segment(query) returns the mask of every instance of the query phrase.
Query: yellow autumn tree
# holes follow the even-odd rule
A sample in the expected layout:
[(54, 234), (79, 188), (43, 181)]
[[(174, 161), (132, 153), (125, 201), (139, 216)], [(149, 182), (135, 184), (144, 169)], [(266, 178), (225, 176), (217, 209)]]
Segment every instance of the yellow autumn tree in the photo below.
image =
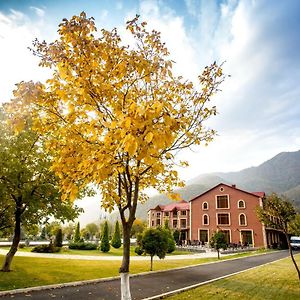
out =
[[(192, 82), (175, 76), (172, 71), (173, 62), (169, 58), (169, 53), (157, 30), (147, 31), (147, 23), (139, 21), (138, 16), (127, 23), (127, 28), (130, 32), (134, 41), (132, 47), (123, 43), (116, 29), (109, 31), (102, 29), (99, 37), (95, 37), (96, 31), (94, 20), (82, 13), (68, 20), (64, 19), (59, 26), (59, 38), (51, 43), (35, 41), (33, 53), (41, 58), (39, 65), (53, 69), (53, 75), (44, 83), (23, 82), (18, 84), (11, 110), (21, 112), (24, 105), (34, 114), (34, 129), (48, 136), (48, 150), (53, 158), (52, 170), (58, 175), (61, 181), (61, 189), (65, 197), (75, 198), (80, 189), (92, 183), (102, 191), (102, 206), (108, 210), (118, 208), (123, 228), (123, 260), (120, 268), (122, 299), (131, 299), (129, 286), (130, 234), (138, 202), (148, 199), (142, 191), (146, 188), (152, 187), (161, 192), (166, 192), (176, 200), (176, 195), (172, 193), (174, 186), (183, 186), (175, 167), (175, 153), (194, 145), (210, 143), (216, 132), (205, 127), (204, 122), (216, 113), (216, 108), (209, 105), (210, 98), (218, 91), (218, 87), (224, 79), (221, 67), (215, 63), (206, 67), (200, 76), (198, 89)], [(13, 121), (17, 128), (22, 128), (19, 112)], [(186, 162), (180, 162), (185, 166)]]

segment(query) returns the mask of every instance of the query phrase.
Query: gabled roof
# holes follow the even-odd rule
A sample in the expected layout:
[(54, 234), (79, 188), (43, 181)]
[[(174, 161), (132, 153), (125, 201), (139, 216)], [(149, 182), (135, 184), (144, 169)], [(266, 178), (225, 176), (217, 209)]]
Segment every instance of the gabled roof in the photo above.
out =
[(180, 210), (178, 211), (187, 210), (189, 209), (189, 203), (184, 200), (183, 200), (179, 202), (175, 202), (164, 206), (165, 205), (158, 205), (154, 208), (148, 210), (157, 210), (166, 212), (170, 212), (174, 210)]
[(189, 203), (184, 200), (183, 200), (178, 203), (172, 203), (168, 205), (165, 206), (163, 210), (163, 211), (168, 212), (172, 211), (176, 209), (177, 210), (185, 210), (189, 209)]
[(257, 196), (255, 197), (261, 198), (265, 196), (265, 193), (263, 192), (248, 192), (244, 190), (242, 190), (238, 188), (237, 189), (235, 185), (230, 185), (222, 183), (219, 183), (219, 184), (215, 186), (201, 194), (197, 196), (190, 200), (191, 201), (195, 200), (209, 192), (221, 185), (240, 191), (244, 193), (246, 193), (250, 195)]

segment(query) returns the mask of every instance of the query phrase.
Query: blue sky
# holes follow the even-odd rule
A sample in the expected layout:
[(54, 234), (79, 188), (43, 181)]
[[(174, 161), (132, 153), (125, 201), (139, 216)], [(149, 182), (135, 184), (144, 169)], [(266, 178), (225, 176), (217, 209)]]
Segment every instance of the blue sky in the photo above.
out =
[(193, 152), (183, 152), (182, 157), (190, 160), (190, 168), (181, 171), (183, 178), (189, 179), (199, 174), (217, 171), (234, 171), (259, 164), (282, 151), (294, 151), (300, 148), (300, 1), (294, 0), (277, 1), (243, 0), (204, 1), (192, 0), (111, 1), (103, 0), (93, 1), (89, 0), (39, 1), (0, 1), (0, 102), (9, 101), (15, 83), (22, 80), (45, 80), (49, 74), (46, 69), (37, 68), (37, 60), (27, 49), (34, 37), (51, 41), (56, 37), (57, 26), (63, 18), (68, 18), (83, 11), (95, 18), (97, 27), (109, 29), (117, 27), (123, 35), (126, 21), (139, 13), (142, 19), (147, 21), (150, 28), (159, 29), (170, 51), (172, 59), (176, 61), (175, 71), (194, 81), (204, 67), (215, 60), (219, 62), (225, 61), (224, 72), (231, 75), (222, 86), (222, 91), (214, 100), (219, 112), (218, 116), (208, 124), (219, 132), (219, 136), (207, 147), (195, 148)]

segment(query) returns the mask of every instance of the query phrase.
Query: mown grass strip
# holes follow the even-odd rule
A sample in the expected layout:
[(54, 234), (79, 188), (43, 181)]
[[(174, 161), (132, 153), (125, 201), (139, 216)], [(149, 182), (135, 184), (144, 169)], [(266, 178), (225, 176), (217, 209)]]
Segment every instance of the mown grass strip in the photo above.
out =
[[(166, 298), (169, 300), (211, 300), (209, 299), (220, 300), (226, 299), (231, 300), (239, 299), (248, 300), (280, 300), (284, 299), (293, 300), (298, 300), (300, 297), (300, 284), (295, 270), (290, 258), (288, 258), (278, 261), (246, 271), (234, 276), (219, 280), (209, 284)], [(298, 266), (300, 263), (300, 254), (295, 256)]]

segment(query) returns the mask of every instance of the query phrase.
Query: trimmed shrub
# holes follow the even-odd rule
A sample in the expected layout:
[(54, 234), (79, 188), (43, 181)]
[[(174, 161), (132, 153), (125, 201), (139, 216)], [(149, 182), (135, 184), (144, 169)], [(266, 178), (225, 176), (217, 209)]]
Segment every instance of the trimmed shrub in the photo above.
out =
[(35, 247), (31, 250), (31, 252), (44, 253), (55, 253), (59, 252), (61, 248), (60, 247), (56, 247), (51, 243), (47, 245), (43, 244), (45, 245), (39, 245)]
[(97, 249), (97, 245), (95, 243), (87, 242), (78, 242), (76, 243), (72, 242), (74, 243), (69, 243), (68, 247), (70, 248), (68, 249), (85, 250), (95, 250)]

